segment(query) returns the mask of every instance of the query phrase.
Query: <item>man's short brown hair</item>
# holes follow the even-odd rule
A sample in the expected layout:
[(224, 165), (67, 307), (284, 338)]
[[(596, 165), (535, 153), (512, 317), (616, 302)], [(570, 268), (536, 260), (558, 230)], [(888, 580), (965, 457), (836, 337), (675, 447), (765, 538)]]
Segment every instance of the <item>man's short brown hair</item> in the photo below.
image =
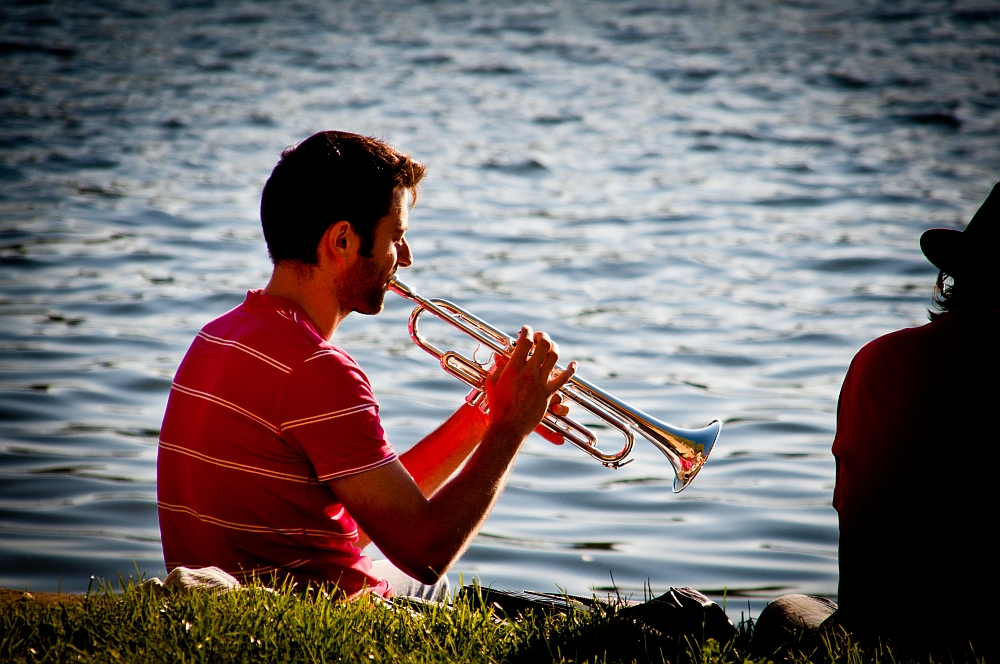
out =
[(290, 260), (313, 266), (318, 262), (317, 247), (325, 231), (336, 222), (346, 220), (361, 239), (360, 255), (369, 256), (373, 246), (377, 222), (390, 212), (395, 188), (403, 187), (411, 191), (415, 203), (419, 183), (426, 171), (423, 165), (379, 139), (339, 131), (323, 131), (311, 136), (297, 145), (284, 150), (264, 187), (261, 199), (260, 214), (264, 236), (272, 263)]

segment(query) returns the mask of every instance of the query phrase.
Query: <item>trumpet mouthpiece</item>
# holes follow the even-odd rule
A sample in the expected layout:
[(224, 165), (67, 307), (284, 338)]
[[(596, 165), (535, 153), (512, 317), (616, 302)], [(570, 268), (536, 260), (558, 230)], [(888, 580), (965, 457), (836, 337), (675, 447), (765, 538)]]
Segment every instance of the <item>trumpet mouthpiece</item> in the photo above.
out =
[(415, 299), (415, 293), (407, 285), (402, 282), (394, 275), (388, 282), (388, 288), (398, 295), (407, 299)]

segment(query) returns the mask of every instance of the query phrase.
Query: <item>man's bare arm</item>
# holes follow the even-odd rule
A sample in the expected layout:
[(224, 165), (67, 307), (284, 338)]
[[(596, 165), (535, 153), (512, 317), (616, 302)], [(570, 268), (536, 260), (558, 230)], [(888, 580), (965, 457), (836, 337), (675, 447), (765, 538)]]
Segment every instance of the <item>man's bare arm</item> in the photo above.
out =
[[(522, 331), (517, 348), (503, 369), (490, 377), (487, 388), (492, 417), (481, 443), (461, 471), (428, 499), (401, 462), (331, 481), (331, 486), (348, 511), (388, 558), (403, 571), (424, 582), (434, 582), (449, 568), (470, 543), (495, 504), (507, 481), (518, 449), (543, 416), (555, 391), (571, 377), (575, 366), (552, 377), (551, 373), (557, 359), (557, 351), (547, 336), (541, 333), (535, 335), (534, 352), (529, 356), (531, 344), (526, 332)], [(424, 474), (425, 481), (434, 476), (434, 471)]]
[[(487, 429), (489, 418), (477, 408), (464, 404), (436, 429), (426, 436), (409, 450), (401, 455), (399, 461), (425, 498), (431, 498), (470, 455), (482, 439)], [(361, 529), (357, 546), (363, 549), (371, 543), (371, 538)]]
[(431, 498), (441, 487), (468, 458), (485, 435), (490, 418), (475, 407), (463, 405), (451, 415), (448, 419), (409, 450), (401, 455), (400, 460), (426, 498)]
[[(400, 461), (425, 498), (431, 498), (469, 457), (483, 438), (489, 423), (489, 417), (476, 407), (463, 405), (436, 429), (426, 436), (412, 448), (400, 456)], [(560, 415), (568, 415), (570, 408), (563, 403), (557, 394), (549, 408)], [(562, 439), (541, 425), (534, 430), (554, 444), (562, 444)], [(372, 542), (363, 529), (359, 534), (358, 547), (363, 549)]]
[[(400, 460), (418, 486), (425, 497), (430, 498), (454, 473), (475, 449), (485, 434), (491, 419), (479, 409), (465, 404), (454, 412), (448, 419), (409, 450), (401, 455)], [(549, 408), (558, 415), (567, 416), (570, 410), (557, 393), (550, 401)], [(553, 444), (563, 444), (563, 438), (540, 424), (534, 431)], [(496, 355), (493, 372), (502, 370), (507, 361), (504, 356)]]

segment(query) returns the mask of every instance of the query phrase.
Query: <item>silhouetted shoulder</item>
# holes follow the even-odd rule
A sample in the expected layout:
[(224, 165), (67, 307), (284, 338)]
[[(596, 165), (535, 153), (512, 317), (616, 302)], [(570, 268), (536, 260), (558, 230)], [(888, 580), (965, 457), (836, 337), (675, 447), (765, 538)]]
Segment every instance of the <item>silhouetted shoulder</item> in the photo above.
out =
[(862, 371), (866, 369), (886, 369), (888, 365), (892, 365), (901, 362), (907, 363), (919, 359), (919, 355), (932, 343), (937, 331), (933, 327), (939, 323), (929, 323), (922, 326), (898, 330), (874, 339), (861, 348), (852, 362), (851, 368), (852, 372)]

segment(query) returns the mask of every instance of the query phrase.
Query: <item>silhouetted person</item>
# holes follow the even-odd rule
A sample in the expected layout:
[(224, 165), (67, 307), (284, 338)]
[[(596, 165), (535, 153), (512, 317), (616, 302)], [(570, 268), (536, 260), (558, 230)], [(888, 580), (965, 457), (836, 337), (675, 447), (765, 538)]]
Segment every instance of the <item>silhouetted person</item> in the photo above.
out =
[(996, 499), (1000, 430), (995, 420), (1000, 402), (1000, 182), (964, 230), (931, 229), (919, 239), (924, 254), (940, 270), (929, 324), (897, 331), (870, 342), (855, 356), (842, 387), (833, 452), (837, 461), (837, 480), (833, 503), (840, 516), (840, 574), (838, 622), (859, 637), (889, 639), (907, 651), (960, 650), (971, 640), (980, 655), (988, 648), (998, 617), (993, 606), (993, 576), (998, 556), (993, 544), (997, 526)]

